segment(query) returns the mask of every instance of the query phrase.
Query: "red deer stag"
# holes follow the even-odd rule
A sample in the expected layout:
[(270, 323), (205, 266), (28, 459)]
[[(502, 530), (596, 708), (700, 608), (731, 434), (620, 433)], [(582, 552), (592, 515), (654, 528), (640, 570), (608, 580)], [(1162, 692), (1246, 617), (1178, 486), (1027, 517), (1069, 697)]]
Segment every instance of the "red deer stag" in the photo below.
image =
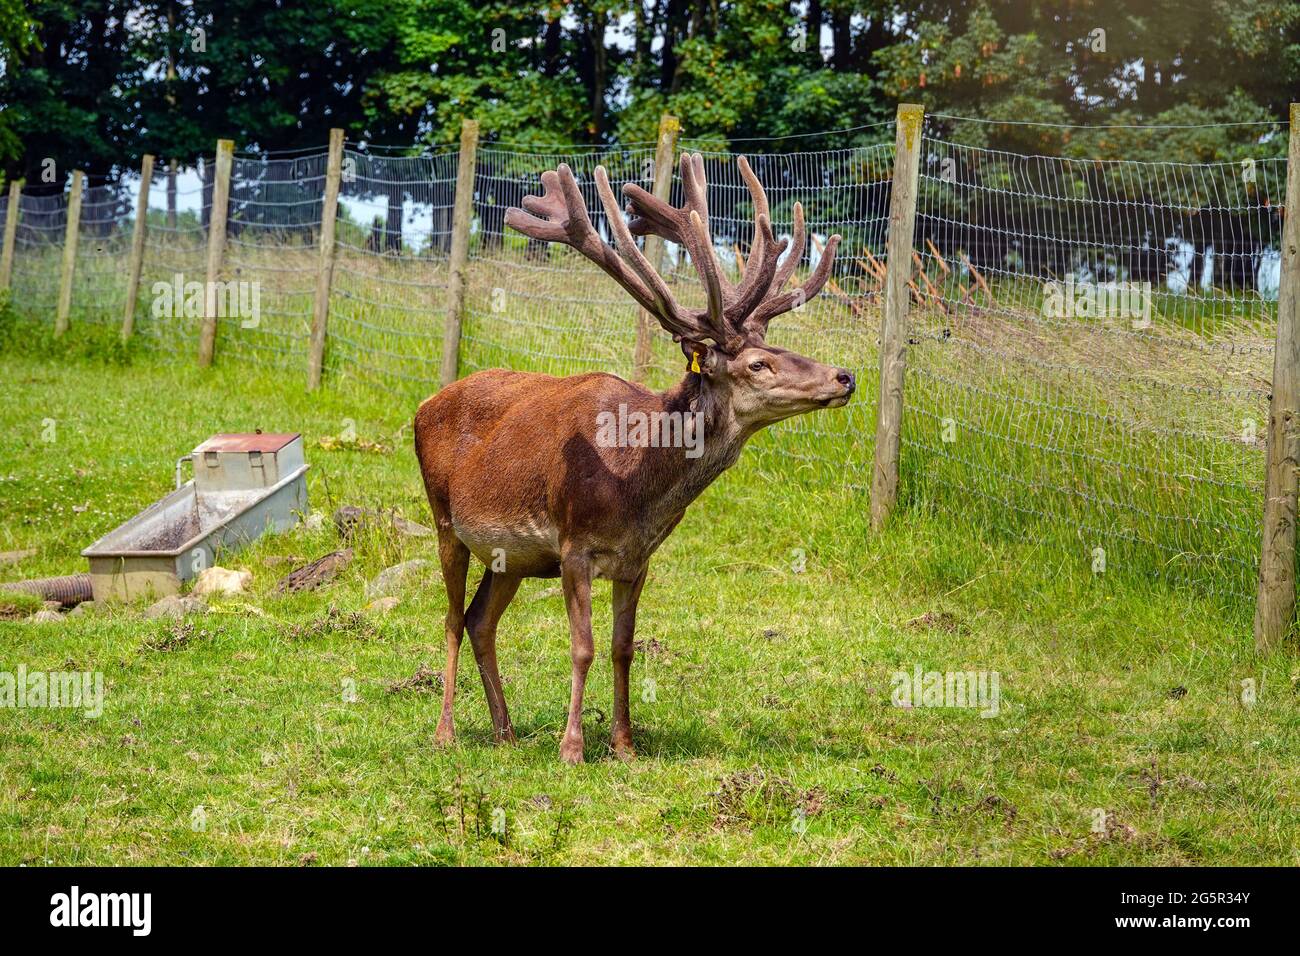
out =
[[(756, 229), (751, 256), (738, 285), (725, 279), (712, 244), (702, 157), (682, 156), (683, 207), (675, 208), (632, 183), (623, 187), (632, 221), (625, 222), (603, 167), (595, 168), (595, 182), (618, 248), (604, 243), (593, 226), (573, 174), (565, 164), (541, 176), (545, 195), (523, 198), (524, 210), (509, 208), (505, 224), (534, 239), (569, 244), (600, 267), (679, 342), (690, 363), (683, 381), (660, 395), (610, 374), (592, 373), (563, 378), (519, 371), (483, 370), (451, 384), (422, 404), (413, 423), (416, 450), (435, 520), (447, 596), (445, 689), (435, 741), (443, 745), (454, 739), (453, 714), (459, 647), (467, 629), (478, 665), (497, 741), (515, 740), (495, 656), (497, 624), (524, 577), (561, 577), (570, 630), (571, 695), (560, 755), (569, 764), (583, 761), (582, 705), (585, 681), (593, 655), (591, 583), (594, 576), (613, 580), (613, 752), (624, 759), (634, 756), (628, 698), (636, 610), (651, 556), (682, 518), (688, 505), (737, 459), (746, 440), (766, 425), (817, 409), (844, 406), (856, 388), (852, 373), (764, 343), (769, 321), (814, 297), (829, 277), (839, 236), (832, 236), (819, 263), (803, 286), (782, 292), (804, 254), (805, 233), (802, 207), (795, 203), (793, 248), (773, 237), (766, 193), (743, 157), (738, 165), (753, 200)], [(699, 273), (707, 303), (703, 309), (684, 308), (638, 248), (634, 237), (653, 233), (680, 245)], [(467, 611), (463, 601), (471, 553), (487, 566)]]

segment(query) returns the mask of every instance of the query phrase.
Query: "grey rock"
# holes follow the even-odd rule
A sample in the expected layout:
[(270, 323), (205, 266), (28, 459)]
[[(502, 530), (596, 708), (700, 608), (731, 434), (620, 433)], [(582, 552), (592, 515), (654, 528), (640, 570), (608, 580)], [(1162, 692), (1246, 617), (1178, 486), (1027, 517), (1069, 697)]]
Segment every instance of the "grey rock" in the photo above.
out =
[(428, 559), (413, 559), (390, 567), (379, 573), (374, 580), (366, 585), (366, 597), (375, 597), (389, 594), (403, 587), (412, 580), (423, 576), (432, 563)]
[(206, 602), (199, 598), (176, 595), (170, 595), (159, 600), (145, 610), (144, 615), (145, 619), (158, 619), (163, 618), (180, 619), (189, 614), (202, 613), (206, 611), (207, 607)]

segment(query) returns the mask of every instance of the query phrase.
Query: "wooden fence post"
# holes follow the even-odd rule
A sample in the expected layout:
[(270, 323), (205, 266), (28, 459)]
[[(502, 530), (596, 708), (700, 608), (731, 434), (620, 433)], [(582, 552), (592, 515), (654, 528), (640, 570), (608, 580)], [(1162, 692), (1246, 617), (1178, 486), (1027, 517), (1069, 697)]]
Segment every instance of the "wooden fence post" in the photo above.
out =
[(167, 216), (166, 223), (168, 229), (173, 230), (177, 229), (177, 185), (178, 161), (174, 158), (169, 161), (168, 168), (166, 193), (167, 197)]
[(60, 336), (68, 330), (79, 230), (79, 224), (84, 178), (84, 172), (74, 169), (68, 203), (59, 297), (57, 307), (55, 329), (56, 336)]
[(217, 144), (215, 178), (209, 221), (204, 312), (200, 334), (198, 363), (202, 368), (210, 365), (213, 358), (217, 328), (217, 283), (223, 268), (233, 152), (233, 140), (219, 140)]
[(8, 195), (8, 203), (2, 250), (0, 254), (0, 291), (10, 289), (15, 247), (16, 233), (19, 222), (23, 181), (15, 179), (10, 184)]
[(122, 341), (129, 340), (133, 333), (136, 308), (146, 240), (149, 195), (155, 156), (146, 153), (142, 158), (141, 179), (138, 194), (136, 218), (129, 260), (125, 308), (121, 332)]
[[(676, 146), (681, 127), (679, 118), (665, 112), (661, 117), (654, 161), (652, 191), (656, 197), (667, 202), (670, 198)], [(635, 342), (633, 379), (637, 382), (643, 382), (652, 360), (652, 335), (657, 322), (645, 309), (639, 309)], [(646, 235), (644, 253), (657, 273), (661, 270), (664, 251), (664, 240), (659, 235)]]
[(336, 219), (343, 161), (344, 133), (343, 129), (331, 129), (321, 220), (320, 245), (320, 257), (311, 330), (308, 390), (315, 390), (321, 383), (329, 310), (329, 304), (336, 253)]
[(880, 347), (880, 383), (871, 498), (871, 520), (873, 529), (878, 530), (883, 527), (896, 502), (899, 479), (899, 463), (909, 300), (908, 285), (911, 272), (923, 107), (915, 104), (900, 104), (897, 111), (896, 128), (896, 150), (892, 182), (885, 284), (885, 294)]
[(455, 197), (454, 201), (448, 287), (441, 367), (441, 385), (446, 386), (457, 379), (459, 370), (459, 352), (465, 301), (465, 270), (468, 257), (469, 235), (473, 211), (473, 197), (479, 126), (478, 121), (465, 119), (462, 126)]
[(1256, 647), (1260, 652), (1268, 651), (1289, 632), (1294, 619), (1296, 596), (1295, 580), (1297, 493), (1300, 486), (1300, 294), (1300, 103), (1290, 104), (1290, 131), (1284, 212), (1275, 354), (1267, 437), (1265, 498), (1254, 632)]

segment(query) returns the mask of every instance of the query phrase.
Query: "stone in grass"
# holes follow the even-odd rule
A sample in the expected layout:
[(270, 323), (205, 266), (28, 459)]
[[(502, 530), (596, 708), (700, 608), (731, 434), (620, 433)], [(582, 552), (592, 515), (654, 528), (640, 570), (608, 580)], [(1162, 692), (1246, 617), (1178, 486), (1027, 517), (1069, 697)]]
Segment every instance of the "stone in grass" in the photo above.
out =
[(387, 509), (379, 511), (349, 505), (345, 505), (336, 510), (333, 517), (339, 535), (345, 541), (350, 541), (355, 534), (366, 528), (390, 528), (400, 536), (411, 537), (427, 537), (434, 534), (434, 530), (397, 515), (394, 510)]
[(99, 605), (94, 600), (90, 600), (79, 603), (68, 612), (67, 617), (80, 616), (87, 616), (97, 613), (99, 609)]
[(381, 597), (373, 601), (366, 605), (365, 611), (377, 614), (385, 614), (399, 605), (401, 600), (398, 596), (389, 596)]
[(324, 526), (324, 514), (318, 511), (314, 511), (306, 517), (302, 523), (303, 529), (310, 532), (320, 531)]
[(173, 595), (169, 595), (152, 604), (144, 613), (145, 619), (159, 619), (163, 618), (180, 619), (189, 614), (201, 613), (206, 611), (207, 607), (206, 602), (200, 597)]
[(283, 593), (313, 590), (333, 580), (338, 574), (353, 562), (354, 553), (351, 547), (340, 551), (332, 552), (303, 567), (296, 569), (282, 579), (277, 586), (277, 591)]
[(27, 619), (33, 622), (52, 623), (61, 622), (65, 617), (57, 611), (47, 608), (42, 609)]
[(367, 598), (386, 595), (403, 587), (411, 580), (424, 575), (431, 562), (425, 559), (412, 559), (387, 568), (379, 573), (366, 587)]
[(194, 586), (191, 591), (191, 596), (204, 596), (214, 594), (243, 594), (251, 584), (253, 577), (251, 571), (226, 569), (219, 566), (214, 566), (205, 569), (200, 573)]

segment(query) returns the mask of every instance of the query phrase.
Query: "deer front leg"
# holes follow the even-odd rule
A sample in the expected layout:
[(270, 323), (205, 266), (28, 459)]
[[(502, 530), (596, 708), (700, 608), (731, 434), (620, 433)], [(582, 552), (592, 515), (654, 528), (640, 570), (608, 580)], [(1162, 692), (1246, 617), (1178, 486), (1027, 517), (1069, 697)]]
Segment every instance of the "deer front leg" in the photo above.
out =
[(594, 655), (591, 621), (591, 567), (586, 555), (563, 558), (561, 577), (570, 626), (572, 675), (571, 694), (567, 723), (560, 750), (561, 759), (566, 763), (575, 764), (583, 762), (584, 739), (582, 729), (582, 710), (586, 676)]
[(614, 678), (614, 699), (611, 745), (616, 757), (627, 760), (635, 757), (631, 731), (629, 698), (630, 670), (634, 655), (634, 635), (637, 606), (648, 568), (644, 568), (633, 582), (614, 581), (613, 586), (613, 626), (612, 655)]

